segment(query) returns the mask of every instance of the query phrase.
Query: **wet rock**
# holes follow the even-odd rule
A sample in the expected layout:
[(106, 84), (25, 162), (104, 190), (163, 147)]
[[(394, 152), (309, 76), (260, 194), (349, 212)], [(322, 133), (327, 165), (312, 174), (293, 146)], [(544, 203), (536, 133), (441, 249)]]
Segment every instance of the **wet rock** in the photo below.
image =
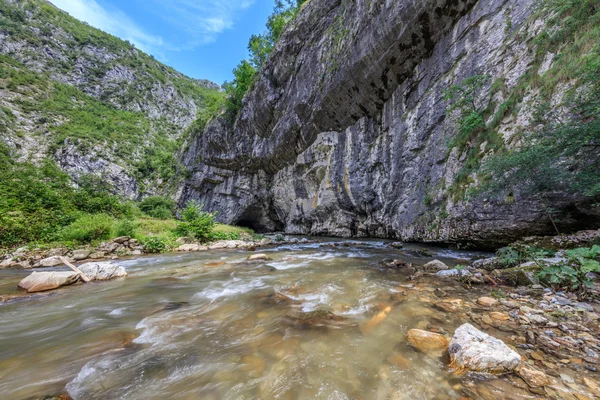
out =
[(527, 286), (537, 284), (539, 283), (536, 275), (540, 269), (537, 265), (530, 265), (532, 266), (521, 267), (517, 267), (501, 270), (494, 270), (492, 273), (494, 277), (502, 282), (512, 286)]
[(272, 259), (270, 258), (269, 258), (267, 254), (253, 254), (247, 258), (247, 261), (267, 261)]
[(487, 258), (474, 261), (472, 265), (473, 268), (478, 269), (482, 269), (488, 271), (489, 271), (506, 268), (505, 267), (497, 257), (490, 257), (492, 258)]
[(450, 269), (447, 265), (442, 262), (438, 260), (434, 260), (429, 262), (424, 265), (424, 269), (430, 271), (435, 271), (448, 270)]
[(431, 251), (427, 249), (418, 249), (414, 252), (416, 252), (416, 254), (422, 257), (432, 257), (433, 255)]
[(502, 341), (478, 330), (470, 324), (464, 324), (456, 330), (449, 346), (449, 351), (453, 367), (463, 370), (469, 370), (478, 372), (499, 373), (511, 372), (517, 368), (521, 363), (521, 359), (520, 355), (509, 347)]
[(81, 250), (77, 250), (73, 251), (73, 255), (72, 258), (76, 261), (84, 260), (88, 258), (90, 256), (91, 252), (90, 250), (86, 249), (79, 249)]
[(392, 307), (388, 305), (384, 305), (379, 313), (378, 313), (361, 328), (362, 333), (368, 333), (381, 323), (382, 321), (386, 319), (389, 314), (392, 310)]
[(305, 312), (297, 312), (289, 314), (283, 318), (283, 322), (294, 327), (296, 329), (314, 329), (323, 328), (340, 329), (354, 325), (356, 324), (351, 323), (345, 318), (326, 310), (315, 310), (317, 311)]
[(457, 278), (468, 277), (472, 275), (469, 271), (465, 270), (453, 269), (449, 269), (447, 270), (442, 270), (436, 273), (436, 276), (444, 278)]
[(401, 242), (396, 242), (389, 244), (389, 247), (397, 249), (402, 249), (404, 246), (405, 245)]
[(413, 268), (412, 264), (403, 260), (384, 260), (383, 265), (387, 268), (398, 269)]
[(184, 244), (180, 246), (179, 246), (177, 250), (177, 251), (184, 252), (192, 252), (199, 251), (200, 247), (198, 244)]
[(53, 256), (41, 260), (38, 264), (35, 265), (38, 267), (52, 267), (56, 266), (63, 265), (63, 263), (59, 258), (58, 256)]
[(406, 340), (411, 346), (420, 351), (427, 354), (435, 354), (440, 355), (447, 349), (449, 344), (447, 339), (443, 335), (419, 329), (410, 329), (406, 335)]
[(81, 265), (79, 268), (84, 274), (92, 280), (110, 280), (115, 279), (120, 277), (124, 277), (128, 275), (125, 269), (121, 266), (116, 265), (110, 262), (92, 262)]
[(523, 367), (517, 371), (519, 376), (531, 387), (544, 387), (550, 383), (548, 378), (544, 372), (535, 369)]
[(445, 299), (435, 303), (435, 307), (444, 311), (449, 312), (458, 312), (462, 310), (464, 305), (464, 304), (463, 300), (459, 299)]
[(491, 307), (495, 306), (498, 302), (497, 300), (489, 297), (479, 297), (477, 301), (478, 304), (485, 307)]
[(58, 272), (55, 271), (51, 272), (34, 272), (19, 283), (18, 286), (20, 289), (25, 290), (29, 293), (41, 292), (55, 289), (76, 283), (79, 279), (79, 274), (72, 272)]

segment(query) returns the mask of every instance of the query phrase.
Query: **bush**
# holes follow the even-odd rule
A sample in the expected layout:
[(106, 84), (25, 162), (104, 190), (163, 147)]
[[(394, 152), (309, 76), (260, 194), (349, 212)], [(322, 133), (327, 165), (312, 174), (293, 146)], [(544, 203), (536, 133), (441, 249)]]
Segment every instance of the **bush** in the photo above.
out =
[(198, 240), (203, 241), (210, 239), (215, 223), (215, 219), (216, 213), (211, 213), (202, 211), (202, 205), (194, 201), (190, 201), (182, 212), (182, 216), (183, 222), (180, 223), (176, 231), (182, 236), (191, 236)]
[(176, 206), (174, 201), (166, 197), (158, 196), (152, 196), (145, 199), (140, 202), (139, 207), (142, 212), (149, 216), (153, 218), (162, 219), (168, 219), (174, 217), (175, 211)]
[(169, 247), (166, 240), (160, 237), (149, 237), (142, 241), (144, 248), (145, 252), (150, 253), (162, 253), (166, 251)]
[(77, 242), (81, 244), (86, 244), (98, 240), (103, 240), (111, 238), (112, 227), (114, 223), (114, 219), (108, 215), (104, 214), (98, 214), (92, 215), (88, 214), (84, 214), (75, 221), (62, 229), (59, 235), (62, 240)]
[(126, 219), (118, 222), (116, 226), (115, 232), (115, 236), (124, 236), (135, 237), (136, 231), (139, 226), (139, 224), (132, 220)]

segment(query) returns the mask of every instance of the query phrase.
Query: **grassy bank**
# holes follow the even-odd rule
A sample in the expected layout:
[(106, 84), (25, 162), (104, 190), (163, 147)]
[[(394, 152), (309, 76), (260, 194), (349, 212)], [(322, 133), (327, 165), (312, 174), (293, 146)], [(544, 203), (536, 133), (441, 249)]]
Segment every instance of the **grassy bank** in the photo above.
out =
[(173, 248), (178, 237), (190, 237), (200, 242), (206, 242), (223, 239), (235, 239), (254, 234), (251, 230), (215, 223), (215, 214), (203, 211), (201, 205), (193, 202), (181, 211), (181, 219), (176, 218), (177, 212), (174, 201), (165, 197), (153, 196), (138, 202), (124, 199), (112, 194), (111, 189), (99, 177), (89, 176), (80, 180), (79, 186), (75, 186), (70, 178), (52, 162), (47, 160), (41, 165), (16, 161), (5, 146), (0, 145), (0, 180), (5, 183), (0, 187), (0, 248), (6, 252), (25, 245), (32, 248), (93, 246), (105, 240), (120, 236), (130, 236), (139, 240), (148, 252), (162, 252)]

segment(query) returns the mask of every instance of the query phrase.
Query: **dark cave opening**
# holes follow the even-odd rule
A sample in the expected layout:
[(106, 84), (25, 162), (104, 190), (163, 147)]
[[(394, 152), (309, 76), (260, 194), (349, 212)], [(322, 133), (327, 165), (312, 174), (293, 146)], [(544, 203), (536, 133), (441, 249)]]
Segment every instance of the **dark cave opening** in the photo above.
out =
[(235, 222), (237, 226), (249, 228), (258, 233), (265, 233), (281, 231), (284, 229), (284, 225), (273, 212), (269, 213), (262, 207), (255, 205), (247, 208), (244, 212)]

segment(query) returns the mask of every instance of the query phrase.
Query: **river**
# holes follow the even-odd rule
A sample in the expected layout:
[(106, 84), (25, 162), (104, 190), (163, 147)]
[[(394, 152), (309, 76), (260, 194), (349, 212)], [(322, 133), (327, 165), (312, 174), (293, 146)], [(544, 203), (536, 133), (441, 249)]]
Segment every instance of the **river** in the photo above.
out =
[[(464, 316), (441, 311), (431, 306), (437, 289), (455, 297), (474, 298), (478, 290), (451, 282), (411, 283), (407, 272), (381, 268), (383, 259), (400, 259), (421, 264), (435, 258), (452, 265), (481, 254), (429, 247), (430, 257), (419, 256), (416, 250), (425, 246), (408, 245), (402, 250), (392, 249), (387, 241), (344, 241), (323, 239), (320, 243), (288, 245), (259, 250), (273, 260), (247, 263), (248, 251), (231, 251), (173, 254), (118, 261), (130, 273), (126, 279), (81, 285), (0, 305), (0, 393), (3, 400), (34, 398), (65, 393), (76, 399), (460, 399), (465, 380), (450, 373), (445, 359), (426, 356), (408, 347), (403, 338), (408, 329), (418, 327), (437, 330), (449, 336), (464, 320)], [(0, 271), (0, 293), (10, 293), (27, 271)], [(368, 321), (388, 306), (392, 309), (378, 325)]]

